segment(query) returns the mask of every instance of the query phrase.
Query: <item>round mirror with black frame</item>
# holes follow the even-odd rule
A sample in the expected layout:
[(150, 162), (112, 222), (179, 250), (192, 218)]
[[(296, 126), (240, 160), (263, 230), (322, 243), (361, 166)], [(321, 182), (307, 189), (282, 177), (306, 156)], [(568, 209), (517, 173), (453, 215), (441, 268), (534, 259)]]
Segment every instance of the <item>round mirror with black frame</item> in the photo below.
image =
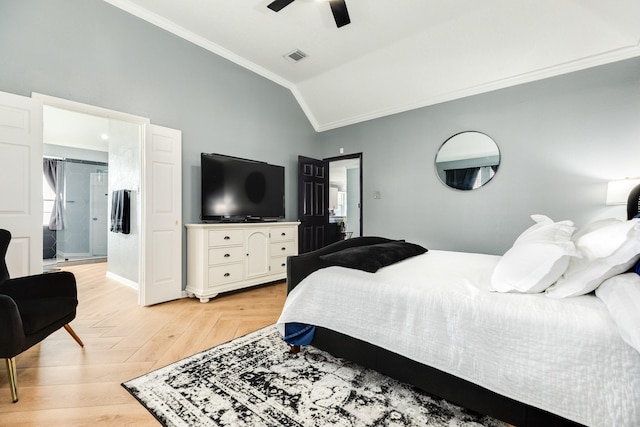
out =
[(479, 188), (488, 183), (496, 175), (500, 162), (500, 151), (494, 140), (484, 133), (473, 131), (466, 131), (454, 135), (446, 140), (439, 149), (435, 159), (435, 166), (436, 172), (441, 182), (451, 188), (461, 190), (471, 190)]

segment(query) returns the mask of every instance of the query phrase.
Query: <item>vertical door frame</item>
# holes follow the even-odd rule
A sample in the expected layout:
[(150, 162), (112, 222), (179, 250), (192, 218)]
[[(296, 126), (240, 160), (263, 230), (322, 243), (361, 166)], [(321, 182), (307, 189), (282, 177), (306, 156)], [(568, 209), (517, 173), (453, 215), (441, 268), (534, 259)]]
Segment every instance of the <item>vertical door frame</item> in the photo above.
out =
[[(363, 236), (363, 196), (363, 152), (355, 153), (322, 159), (328, 163), (329, 167), (328, 166), (329, 172), (330, 170), (330, 165), (332, 162), (351, 159), (359, 159), (359, 178), (360, 182), (359, 197), (359, 202), (360, 206), (359, 213), (359, 228), (360, 236)], [(330, 180), (330, 172), (329, 173), (329, 182)]]

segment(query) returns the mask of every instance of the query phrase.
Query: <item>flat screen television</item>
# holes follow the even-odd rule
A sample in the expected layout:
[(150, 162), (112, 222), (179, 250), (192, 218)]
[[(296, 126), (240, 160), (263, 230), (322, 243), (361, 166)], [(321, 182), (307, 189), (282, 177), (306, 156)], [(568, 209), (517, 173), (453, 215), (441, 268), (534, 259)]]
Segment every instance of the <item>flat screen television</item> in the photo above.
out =
[(212, 153), (201, 153), (201, 220), (206, 221), (260, 221), (277, 220), (285, 217), (284, 167), (256, 161)]

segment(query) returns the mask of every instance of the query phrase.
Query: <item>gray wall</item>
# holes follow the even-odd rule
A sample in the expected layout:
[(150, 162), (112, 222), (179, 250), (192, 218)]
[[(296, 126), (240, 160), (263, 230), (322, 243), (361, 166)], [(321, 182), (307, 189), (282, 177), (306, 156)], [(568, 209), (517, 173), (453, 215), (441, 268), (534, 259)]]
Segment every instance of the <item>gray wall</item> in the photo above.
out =
[(110, 226), (110, 217), (113, 204), (113, 192), (119, 190), (130, 190), (130, 229), (128, 234), (108, 232), (107, 239), (108, 273), (122, 279), (126, 279), (131, 284), (139, 285), (139, 271), (140, 267), (139, 252), (142, 236), (140, 232), (140, 213), (141, 201), (139, 193), (141, 172), (140, 143), (141, 125), (110, 119), (109, 124), (109, 154), (108, 205), (109, 221), (108, 226)]
[[(286, 167), (286, 219), (297, 219), (297, 199), (296, 178), (298, 154), (319, 155), (319, 149), (312, 144), (317, 136), (290, 91), (270, 81), (131, 15), (100, 0), (0, 0), (0, 91), (29, 96), (34, 92), (150, 118), (152, 123), (181, 130), (183, 139), (183, 223), (198, 222), (200, 211), (200, 152), (215, 152), (265, 161)], [(134, 256), (117, 256), (110, 250), (110, 271), (136, 282), (137, 246), (126, 252), (121, 241), (127, 237), (117, 236), (118, 242), (110, 238), (110, 244), (122, 249), (115, 253)]]
[[(594, 218), (610, 216), (615, 210), (604, 206), (606, 183), (611, 178), (640, 175), (638, 167), (640, 132), (640, 60), (636, 59), (408, 112), (318, 134), (313, 131), (290, 91), (99, 0), (0, 0), (0, 58), (0, 90), (28, 96), (33, 91), (151, 118), (154, 123), (183, 130), (183, 221), (196, 222), (199, 214), (199, 152), (215, 152), (264, 160), (287, 167), (287, 219), (296, 219), (296, 161), (299, 154), (315, 157), (336, 157), (343, 146), (346, 153), (364, 152), (364, 233), (415, 240), (433, 248), (503, 253), (519, 233), (532, 223), (528, 215), (541, 212), (557, 220), (570, 218), (580, 225)], [(434, 171), (434, 158), (440, 144), (453, 134), (466, 130), (477, 130), (492, 136), (500, 147), (503, 161), (497, 176), (484, 188), (471, 192), (458, 192), (442, 186)], [(373, 191), (381, 191), (382, 199), (373, 200)]]
[(296, 219), (296, 166), (298, 153), (319, 154), (312, 144), (316, 134), (289, 90), (112, 6), (100, 0), (0, 0), (0, 59), (0, 90), (27, 96), (36, 92), (150, 118), (152, 123), (183, 130), (183, 219), (185, 223), (197, 221), (200, 209), (199, 156), (200, 152), (215, 152), (261, 160), (284, 166), (287, 174), (286, 213), (288, 219)]
[[(338, 155), (340, 147), (345, 147), (345, 153), (363, 152), (364, 193), (363, 210), (365, 234), (411, 239), (433, 248), (502, 254), (509, 248), (518, 234), (533, 223), (528, 216), (535, 213), (545, 214), (556, 220), (572, 219), (578, 226), (601, 217), (622, 217), (620, 208), (605, 206), (606, 184), (609, 179), (640, 176), (640, 59), (636, 58), (583, 71), (408, 112), (319, 134), (325, 157)], [(451, 136), (464, 130), (474, 130), (486, 133), (496, 141), (501, 151), (502, 163), (496, 176), (486, 187), (469, 192), (449, 189), (440, 182), (434, 170), (434, 159), (440, 145)], [(382, 199), (373, 199), (374, 191), (380, 191)]]

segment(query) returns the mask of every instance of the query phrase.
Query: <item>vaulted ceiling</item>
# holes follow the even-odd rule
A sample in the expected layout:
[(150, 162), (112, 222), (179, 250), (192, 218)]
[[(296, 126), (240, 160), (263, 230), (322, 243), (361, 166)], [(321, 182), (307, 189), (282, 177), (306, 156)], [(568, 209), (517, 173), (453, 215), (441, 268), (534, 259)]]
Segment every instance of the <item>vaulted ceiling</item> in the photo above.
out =
[[(640, 55), (640, 0), (346, 0), (351, 23), (337, 29), (327, 0), (296, 0), (277, 13), (266, 7), (273, 0), (104, 0), (114, 5), (230, 60), (291, 90), (315, 130), (322, 131), (417, 108), (603, 64)], [(294, 63), (286, 57), (295, 50), (301, 50), (307, 57)]]

